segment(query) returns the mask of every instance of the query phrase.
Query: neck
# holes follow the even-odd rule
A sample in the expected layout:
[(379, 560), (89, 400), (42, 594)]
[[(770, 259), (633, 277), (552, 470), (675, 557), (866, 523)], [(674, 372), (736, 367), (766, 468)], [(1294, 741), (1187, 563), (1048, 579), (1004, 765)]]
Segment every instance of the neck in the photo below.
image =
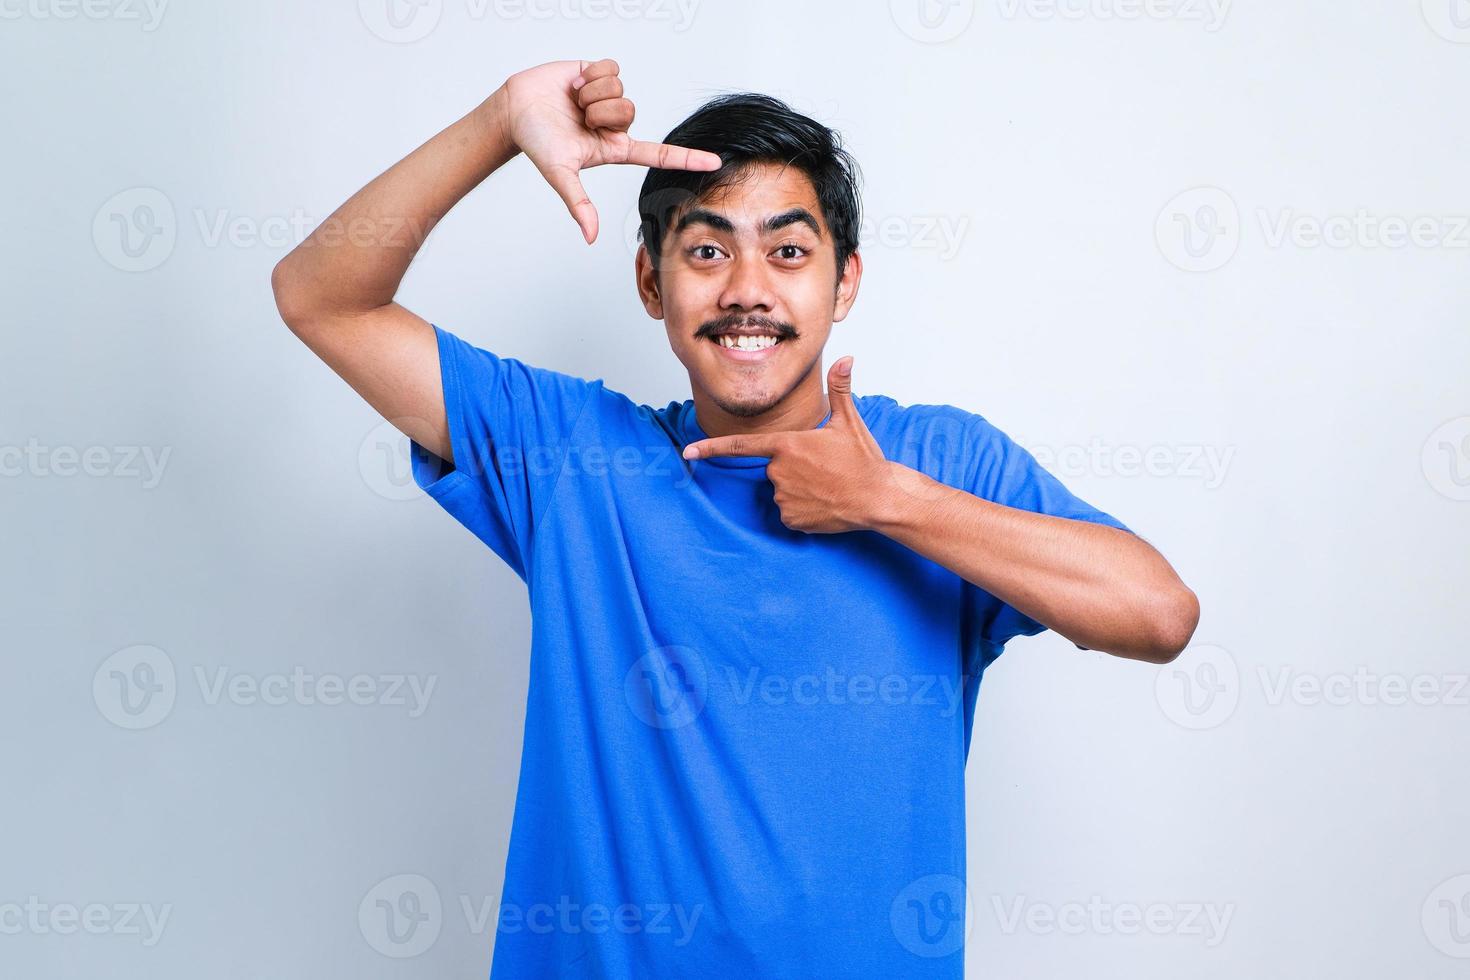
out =
[[(821, 383), (811, 384), (805, 380), (773, 407), (757, 416), (740, 416), (724, 411), (702, 390), (694, 389), (692, 396), (700, 429), (709, 437), (815, 429), (830, 412), (830, 405)], [(807, 377), (820, 379), (814, 372)]]

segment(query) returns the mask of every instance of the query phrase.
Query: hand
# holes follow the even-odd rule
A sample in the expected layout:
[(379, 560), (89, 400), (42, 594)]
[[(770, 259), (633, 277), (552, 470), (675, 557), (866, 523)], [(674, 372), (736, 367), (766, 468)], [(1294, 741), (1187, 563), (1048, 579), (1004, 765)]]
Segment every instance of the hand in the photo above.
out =
[(523, 151), (566, 204), (589, 245), (597, 238), (599, 218), (579, 179), (580, 170), (605, 164), (628, 164), (663, 169), (714, 171), (723, 164), (717, 153), (632, 139), (627, 132), (635, 116), (635, 105), (623, 96), (618, 64), (609, 58), (595, 62), (563, 61), (547, 63), (512, 75), (498, 91), (505, 130), (518, 150)]
[(694, 459), (715, 456), (770, 456), (765, 473), (775, 487), (775, 499), (784, 526), (805, 532), (826, 533), (871, 529), (885, 504), (898, 490), (897, 474), (856, 410), (851, 394), (851, 355), (834, 362), (826, 377), (831, 416), (825, 426), (808, 430), (721, 436), (697, 441), (684, 448), (684, 459)]

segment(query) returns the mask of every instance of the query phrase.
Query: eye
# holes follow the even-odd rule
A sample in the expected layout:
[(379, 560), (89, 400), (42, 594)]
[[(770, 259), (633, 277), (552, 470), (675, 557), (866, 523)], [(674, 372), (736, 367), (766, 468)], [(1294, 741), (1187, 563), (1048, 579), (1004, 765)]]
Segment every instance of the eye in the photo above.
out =
[[(778, 246), (777, 252), (781, 254), (781, 258), (793, 261), (810, 254), (811, 250), (795, 243), (788, 243)], [(784, 254), (789, 250), (796, 251), (796, 255)]]
[(693, 246), (685, 250), (685, 255), (695, 259), (706, 260), (712, 260), (717, 256), (704, 254), (704, 249), (717, 253), (721, 251), (718, 246), (708, 243), (702, 243)]

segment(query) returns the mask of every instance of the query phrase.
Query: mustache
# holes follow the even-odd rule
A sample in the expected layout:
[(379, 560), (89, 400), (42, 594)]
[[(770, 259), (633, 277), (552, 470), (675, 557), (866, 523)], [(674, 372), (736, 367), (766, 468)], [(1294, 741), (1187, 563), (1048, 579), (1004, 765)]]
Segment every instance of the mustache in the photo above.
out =
[(757, 328), (771, 331), (784, 340), (798, 335), (797, 330), (789, 323), (767, 316), (759, 314), (749, 315), (734, 313), (703, 324), (696, 332), (695, 337), (701, 339), (710, 339), (721, 333), (734, 328), (745, 327)]

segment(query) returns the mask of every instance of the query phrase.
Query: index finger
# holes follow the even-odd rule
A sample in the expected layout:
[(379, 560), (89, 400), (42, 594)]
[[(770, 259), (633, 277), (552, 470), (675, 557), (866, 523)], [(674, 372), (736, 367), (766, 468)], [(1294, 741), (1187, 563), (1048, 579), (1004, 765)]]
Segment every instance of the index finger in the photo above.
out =
[(784, 441), (781, 434), (742, 434), (712, 437), (690, 443), (683, 451), (683, 459), (697, 459), (715, 456), (773, 456)]
[(628, 154), (627, 163), (659, 169), (702, 171), (718, 170), (723, 164), (719, 155), (715, 153), (676, 145), (634, 140)]

